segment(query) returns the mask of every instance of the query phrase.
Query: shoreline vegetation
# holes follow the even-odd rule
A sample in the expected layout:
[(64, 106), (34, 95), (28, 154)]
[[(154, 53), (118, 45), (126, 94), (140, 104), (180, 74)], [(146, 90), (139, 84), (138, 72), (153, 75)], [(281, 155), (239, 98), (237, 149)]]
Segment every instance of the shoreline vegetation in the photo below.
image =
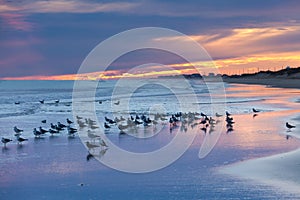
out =
[(287, 67), (287, 68), (277, 71), (262, 71), (255, 73), (250, 74), (234, 75), (230, 76), (224, 75), (222, 77), (224, 82), (231, 83), (249, 84), (253, 84), (266, 85), (270, 87), (291, 88), (300, 88), (300, 67), (296, 68), (291, 68)]
[(227, 83), (248, 84), (266, 85), (268, 87), (291, 88), (296, 88), (300, 89), (300, 67), (294, 68), (287, 67), (287, 68), (281, 70), (275, 71), (261, 71), (254, 73), (249, 73), (238, 75), (225, 75), (218, 74), (216, 75), (212, 73), (208, 75), (192, 74), (188, 74), (169, 76), (161, 76), (158, 78), (170, 79), (174, 78), (183, 77), (187, 79), (203, 79), (207, 82), (213, 82), (222, 80)]

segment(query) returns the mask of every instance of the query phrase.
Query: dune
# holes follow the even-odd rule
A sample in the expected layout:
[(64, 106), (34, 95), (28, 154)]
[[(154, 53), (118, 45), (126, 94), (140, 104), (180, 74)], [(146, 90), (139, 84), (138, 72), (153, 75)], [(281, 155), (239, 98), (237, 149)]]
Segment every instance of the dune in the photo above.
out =
[(288, 68), (273, 72), (271, 71), (261, 71), (256, 73), (250, 74), (234, 75), (230, 76), (226, 76), (226, 75), (222, 77), (224, 81), (225, 82), (232, 83), (251, 84), (268, 85), (266, 86), (285, 88), (296, 88), (300, 89), (300, 67), (296, 68)]

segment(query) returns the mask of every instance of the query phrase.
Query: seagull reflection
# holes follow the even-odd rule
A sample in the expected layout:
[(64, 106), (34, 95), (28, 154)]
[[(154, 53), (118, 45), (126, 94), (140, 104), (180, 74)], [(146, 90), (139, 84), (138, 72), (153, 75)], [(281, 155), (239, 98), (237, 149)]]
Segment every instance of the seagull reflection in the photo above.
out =
[(213, 133), (215, 131), (214, 127), (211, 127), (209, 130), (209, 134)]
[(86, 161), (90, 161), (90, 159), (94, 158), (94, 157), (89, 151), (88, 154), (86, 157)]
[(90, 150), (94, 148), (101, 147), (99, 145), (93, 144), (88, 141), (86, 143), (87, 148)]
[(96, 157), (100, 159), (101, 158), (104, 156), (108, 149), (109, 148), (104, 148), (106, 149), (101, 149), (100, 151), (93, 153), (92, 154), (89, 150), (87, 157), (86, 155), (86, 160), (87, 162), (94, 158), (96, 158)]

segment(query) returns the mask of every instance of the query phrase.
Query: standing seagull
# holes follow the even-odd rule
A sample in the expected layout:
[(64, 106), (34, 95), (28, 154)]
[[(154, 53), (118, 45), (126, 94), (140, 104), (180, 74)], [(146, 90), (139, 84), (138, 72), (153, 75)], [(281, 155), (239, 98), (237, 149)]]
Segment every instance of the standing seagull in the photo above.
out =
[(34, 127), (33, 134), (36, 136), (34, 137), (39, 137), (43, 134), (35, 128)]
[(90, 150), (94, 148), (101, 147), (99, 145), (93, 144), (88, 141), (86, 143), (87, 148)]
[(71, 121), (68, 117), (66, 120), (68, 124), (72, 124), (74, 122), (72, 121)]
[(43, 129), (40, 125), (39, 129), (42, 134), (44, 134), (50, 131)]
[(297, 126), (292, 125), (287, 122), (286, 123), (286, 127), (289, 129), (295, 128)]
[(27, 141), (29, 140), (21, 137), (17, 137), (19, 138), (17, 140), (19, 144), (22, 144), (22, 142)]
[(222, 117), (223, 115), (216, 113), (215, 116), (218, 117)]
[(14, 130), (16, 133), (20, 133), (24, 131), (20, 129), (19, 129), (15, 126), (14, 125)]
[(2, 136), (1, 142), (5, 145), (3, 146), (6, 147), (6, 143), (13, 141), (12, 140), (7, 138), (3, 138)]

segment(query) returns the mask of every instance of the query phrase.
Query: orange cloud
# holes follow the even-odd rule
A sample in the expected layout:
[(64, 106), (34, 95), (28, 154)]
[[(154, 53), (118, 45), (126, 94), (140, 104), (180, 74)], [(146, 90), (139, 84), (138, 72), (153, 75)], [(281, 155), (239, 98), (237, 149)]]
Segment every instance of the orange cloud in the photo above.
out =
[[(19, 79), (58, 80), (89, 80), (106, 79), (129, 78), (154, 77), (165, 75), (171, 75), (181, 73), (189, 74), (190, 73), (197, 73), (194, 66), (201, 70), (202, 75), (210, 72), (219, 73), (236, 74), (248, 72), (255, 72), (259, 70), (277, 70), (288, 65), (294, 67), (300, 66), (300, 50), (298, 41), (292, 41), (286, 45), (286, 39), (282, 41), (282, 38), (296, 36), (300, 34), (300, 26), (293, 26), (289, 27), (250, 28), (232, 29), (229, 34), (225, 34), (222, 37), (221, 34), (203, 35), (192, 35), (191, 37), (196, 40), (205, 47), (212, 56), (216, 58), (213, 62), (207, 61), (200, 61), (192, 63), (176, 63), (168, 65), (166, 67), (154, 64), (133, 71), (113, 70), (102, 72), (97, 72), (79, 75), (75, 74), (52, 76), (34, 76), (15, 78), (4, 78), (6, 79), (21, 80)], [(164, 40), (169, 40), (179, 41), (185, 39), (180, 37), (170, 37), (168, 38), (157, 38), (155, 42), (161, 42)], [(182, 49), (186, 48), (183, 44)]]

